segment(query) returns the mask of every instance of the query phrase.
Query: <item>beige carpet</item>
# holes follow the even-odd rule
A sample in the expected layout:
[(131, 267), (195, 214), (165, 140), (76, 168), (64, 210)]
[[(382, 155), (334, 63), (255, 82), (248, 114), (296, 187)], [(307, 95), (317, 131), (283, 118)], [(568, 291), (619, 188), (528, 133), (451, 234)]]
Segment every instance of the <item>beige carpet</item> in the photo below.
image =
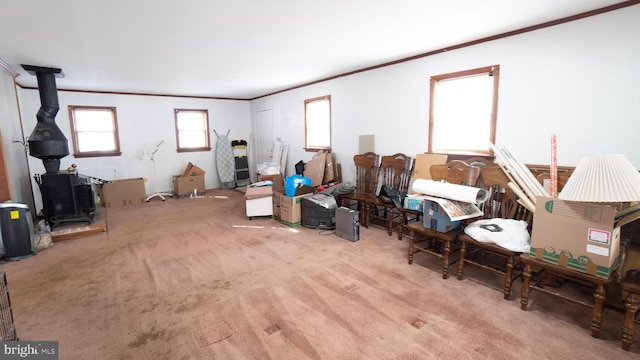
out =
[(639, 359), (640, 341), (637, 333), (631, 353), (620, 349), (622, 313), (617, 309), (605, 307), (603, 328), (599, 340), (590, 337), (590, 309), (533, 291), (527, 312), (520, 309), (520, 281), (516, 282), (511, 301), (502, 300), (501, 278), (478, 269), (468, 268), (462, 281), (441, 278), (439, 259), (417, 253), (413, 266), (407, 264), (407, 239), (399, 241), (379, 226), (361, 230), (361, 240), (353, 243), (337, 237), (330, 231), (286, 227), (269, 218), (246, 219), (242, 192), (230, 190), (213, 190), (198, 198), (171, 199), (107, 210), (108, 233), (61, 241), (34, 256), (17, 262), (1, 263), (0, 271), (6, 271), (18, 335), (21, 340), (59, 340), (60, 359), (569, 359)]

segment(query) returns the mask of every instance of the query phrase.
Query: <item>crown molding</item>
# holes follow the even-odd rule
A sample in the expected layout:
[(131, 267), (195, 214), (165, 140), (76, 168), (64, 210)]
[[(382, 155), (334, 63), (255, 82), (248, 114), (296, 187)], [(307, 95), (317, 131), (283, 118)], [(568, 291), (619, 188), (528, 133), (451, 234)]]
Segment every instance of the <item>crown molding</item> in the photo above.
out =
[(0, 60), (0, 68), (4, 69), (7, 73), (15, 79), (19, 74), (18, 72), (14, 70), (14, 69), (1, 59)]

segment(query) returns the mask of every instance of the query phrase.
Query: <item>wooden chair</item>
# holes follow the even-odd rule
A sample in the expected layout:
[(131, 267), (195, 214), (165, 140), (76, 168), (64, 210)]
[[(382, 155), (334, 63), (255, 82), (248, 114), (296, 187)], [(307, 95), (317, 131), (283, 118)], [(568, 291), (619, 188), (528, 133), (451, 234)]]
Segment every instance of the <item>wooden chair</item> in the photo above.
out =
[[(383, 156), (380, 163), (381, 180), (381, 184), (405, 194), (408, 190), (410, 180), (413, 170), (414, 161), (413, 158), (401, 153), (397, 153), (393, 155)], [(391, 236), (393, 232), (394, 219), (399, 219), (394, 202), (389, 199), (385, 199), (379, 196), (372, 196), (364, 200), (365, 216), (364, 226), (368, 227), (370, 223), (371, 219), (383, 221), (386, 225), (388, 235)]]
[[(504, 276), (504, 284), (503, 289), (504, 299), (509, 299), (511, 292), (513, 280), (521, 275), (521, 271), (514, 275), (514, 269), (519, 268), (520, 252), (510, 250), (493, 243), (483, 242), (478, 241), (464, 232), (457, 237), (461, 244), (460, 248), (457, 275), (458, 280), (462, 279), (465, 265), (471, 265), (500, 274)], [(532, 214), (517, 202), (517, 196), (508, 186), (509, 179), (497, 164), (489, 163), (481, 171), (481, 182), (483, 186), (489, 193), (489, 199), (482, 204), (485, 219), (497, 218), (521, 220), (527, 221), (530, 232), (531, 226)]]
[[(413, 222), (407, 225), (407, 229), (410, 235), (410, 239), (408, 253), (408, 264), (412, 264), (414, 254), (418, 252), (428, 253), (437, 257), (443, 259), (443, 279), (448, 279), (449, 266), (457, 261), (449, 262), (450, 255), (453, 243), (457, 240), (458, 236), (461, 232), (461, 227), (447, 232), (440, 232), (423, 226), (422, 222)], [(480, 168), (475, 166), (471, 166), (460, 160), (454, 160), (445, 164), (439, 165), (433, 165), (430, 169), (432, 180), (439, 181), (445, 181), (456, 184), (472, 186), (476, 184), (480, 176)], [(424, 239), (417, 241), (416, 234), (424, 235)]]
[[(433, 180), (439, 181), (443, 180), (452, 183), (465, 185), (474, 185), (478, 178), (479, 171), (474, 168), (469, 168), (469, 164), (467, 162), (459, 160), (452, 160), (445, 164), (438, 165), (434, 165), (429, 169)], [(402, 208), (399, 208), (400, 219), (397, 230), (398, 236), (398, 240), (402, 240), (405, 231), (410, 218), (413, 221), (420, 221), (422, 215), (421, 211)], [(474, 181), (474, 183), (470, 184), (469, 181)]]
[(360, 223), (363, 223), (366, 217), (365, 210), (363, 206), (363, 201), (372, 197), (376, 194), (380, 167), (379, 169), (380, 156), (372, 152), (367, 152), (362, 154), (358, 154), (353, 157), (355, 168), (355, 189), (352, 193), (341, 195), (340, 200), (341, 206), (349, 207), (354, 200), (359, 211)]
[(640, 269), (634, 269), (628, 271), (625, 276), (619, 284), (622, 289), (629, 293), (626, 297), (624, 305), (626, 310), (624, 321), (622, 327), (622, 349), (629, 351), (633, 342), (633, 339), (635, 331), (636, 319), (636, 315), (640, 307)]

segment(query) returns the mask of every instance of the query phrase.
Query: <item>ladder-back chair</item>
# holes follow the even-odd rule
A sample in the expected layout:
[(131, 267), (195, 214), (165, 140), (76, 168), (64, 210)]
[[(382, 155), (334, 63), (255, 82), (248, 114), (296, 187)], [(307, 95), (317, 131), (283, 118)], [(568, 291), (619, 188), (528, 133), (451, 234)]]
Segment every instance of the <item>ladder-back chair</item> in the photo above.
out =
[(341, 206), (349, 207), (354, 201), (359, 212), (360, 223), (363, 223), (365, 218), (365, 209), (363, 205), (364, 200), (375, 196), (379, 177), (379, 168), (380, 156), (372, 152), (367, 152), (362, 154), (357, 154), (353, 157), (355, 168), (355, 184), (353, 193), (341, 195), (340, 200)]
[[(503, 287), (504, 299), (508, 300), (511, 293), (513, 280), (521, 275), (521, 270), (514, 275), (514, 269), (520, 269), (519, 261), (521, 252), (513, 251), (491, 242), (482, 242), (465, 233), (461, 233), (458, 237), (460, 244), (459, 259), (457, 273), (457, 279), (462, 280), (465, 265), (471, 265), (500, 274), (504, 276), (504, 283)], [(491, 219), (495, 218), (519, 220), (527, 221), (529, 234), (531, 229), (532, 213), (518, 203), (516, 194), (508, 187), (509, 179), (499, 165), (494, 163), (490, 163), (481, 169), (481, 180), (483, 187), (488, 193), (489, 197), (481, 206), (484, 213), (482, 219)]]
[[(411, 176), (413, 171), (414, 159), (402, 153), (397, 153), (393, 155), (383, 156), (380, 163), (381, 180), (381, 186), (386, 186), (390, 189), (406, 195), (408, 189)], [(395, 211), (396, 206), (392, 200), (378, 196), (374, 196), (364, 200), (365, 213), (365, 218), (364, 226), (369, 227), (371, 219), (383, 221), (386, 225), (388, 235), (391, 236), (393, 232), (394, 219), (399, 219), (399, 214)]]
[[(447, 279), (450, 265), (457, 261), (449, 262), (452, 245), (457, 239), (458, 235), (463, 231), (459, 228), (446, 232), (442, 232), (423, 226), (423, 222), (413, 222), (407, 225), (407, 229), (409, 232), (409, 238), (408, 263), (412, 264), (414, 254), (418, 252), (428, 253), (437, 257), (443, 259), (443, 279)], [(454, 160), (444, 164), (431, 166), (430, 173), (433, 181), (444, 181), (455, 184), (461, 185), (474, 186), (477, 182), (480, 176), (480, 168), (476, 166), (471, 166), (464, 162), (459, 160)], [(421, 240), (417, 239), (417, 234), (421, 235)]]
[[(452, 160), (447, 163), (438, 165), (434, 165), (430, 168), (430, 172), (435, 178), (432, 177), (432, 180), (440, 181), (446, 179), (445, 181), (456, 184), (468, 185), (470, 182), (477, 181), (479, 172), (480, 171), (474, 168), (469, 168), (470, 162), (459, 160)], [(400, 216), (397, 233), (398, 233), (398, 240), (402, 240), (410, 217), (412, 218), (412, 221), (419, 221), (423, 214), (423, 212), (421, 211), (403, 208), (398, 209)], [(483, 163), (479, 165), (473, 165), (481, 168), (485, 164)], [(470, 186), (478, 185), (476, 183)]]

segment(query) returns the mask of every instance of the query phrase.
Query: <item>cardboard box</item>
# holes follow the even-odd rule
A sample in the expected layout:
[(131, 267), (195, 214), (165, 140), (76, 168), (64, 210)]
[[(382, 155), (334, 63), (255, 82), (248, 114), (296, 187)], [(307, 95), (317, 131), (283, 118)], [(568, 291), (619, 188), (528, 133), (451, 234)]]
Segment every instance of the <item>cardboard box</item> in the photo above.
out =
[(448, 159), (448, 156), (443, 154), (417, 154), (415, 159), (414, 170), (414, 179), (420, 179), (431, 180), (430, 169), (432, 165), (437, 165), (446, 163)]
[(146, 194), (144, 180), (143, 178), (132, 178), (130, 179), (124, 179), (116, 180), (103, 184), (100, 190), (100, 194), (103, 204), (108, 208), (112, 208), (129, 205), (145, 203), (146, 199)]
[(282, 220), (281, 219), (281, 205), (280, 207), (281, 196), (283, 196), (283, 193), (274, 190), (272, 198), (273, 214), (273, 218), (278, 221)]
[(324, 184), (335, 180), (337, 172), (335, 167), (335, 163), (333, 159), (333, 153), (329, 152), (330, 153), (326, 153), (325, 165), (324, 176), (322, 183)]
[(325, 171), (326, 153), (323, 151), (318, 151), (314, 156), (314, 157), (305, 164), (305, 168), (303, 174), (306, 177), (311, 179), (311, 183), (310, 186), (316, 187), (323, 184), (323, 182)]
[(418, 211), (423, 211), (424, 207), (424, 201), (426, 197), (425, 195), (419, 194), (413, 194), (405, 196), (403, 207), (406, 209)]
[(423, 226), (441, 232), (447, 232), (460, 227), (463, 220), (480, 217), (485, 214), (475, 205), (476, 204), (424, 195), (423, 214), (424, 221)]
[(610, 205), (594, 203), (566, 201), (548, 197), (537, 197), (531, 240), (530, 256), (598, 277), (609, 278), (619, 264), (620, 258), (620, 227), (640, 217), (640, 212), (635, 212), (616, 220), (617, 209)]
[(459, 228), (461, 225), (461, 221), (452, 221), (450, 217), (442, 206), (436, 201), (425, 199), (423, 205), (423, 226), (440, 232), (447, 232)]
[(197, 166), (189, 162), (182, 175), (183, 176), (195, 176), (204, 175), (205, 171)]
[(204, 175), (190, 176), (177, 175), (173, 177), (174, 187), (174, 196), (179, 197), (188, 196), (196, 190), (198, 194), (204, 194), (206, 190), (205, 191), (205, 186)]
[(284, 184), (283, 179), (281, 174), (278, 174), (274, 175), (258, 175), (258, 182), (260, 181), (271, 180), (273, 183), (273, 191), (282, 192), (284, 191)]
[(302, 197), (309, 196), (313, 194), (311, 193), (290, 197), (285, 195), (281, 195), (280, 200), (280, 219), (281, 223), (286, 225), (295, 227), (301, 225), (301, 201)]

